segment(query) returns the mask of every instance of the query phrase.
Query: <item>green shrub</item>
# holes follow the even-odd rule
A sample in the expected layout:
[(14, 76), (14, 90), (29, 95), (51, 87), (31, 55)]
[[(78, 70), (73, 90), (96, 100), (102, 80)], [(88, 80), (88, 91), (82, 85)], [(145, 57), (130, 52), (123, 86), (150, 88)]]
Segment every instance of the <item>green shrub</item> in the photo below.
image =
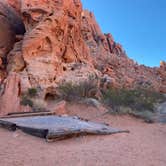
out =
[(36, 97), (37, 95), (37, 89), (35, 88), (29, 88), (28, 91), (28, 95), (31, 97)]
[(83, 98), (90, 98), (95, 96), (97, 92), (98, 88), (97, 90), (97, 85), (95, 81), (87, 80), (89, 81), (85, 81), (78, 84), (74, 84), (70, 82), (65, 83), (59, 86), (58, 88), (59, 94), (60, 92), (60, 97), (67, 101), (72, 101), (81, 100)]
[(21, 100), (21, 105), (33, 107), (33, 101), (28, 98), (26, 97), (28, 96), (23, 96)]
[(145, 90), (139, 89), (135, 90), (117, 89), (111, 88), (107, 90), (102, 90), (102, 99), (105, 104), (112, 107), (112, 109), (117, 110), (121, 106), (123, 106), (131, 108), (134, 110), (142, 111), (143, 110), (149, 110), (153, 112), (154, 110), (154, 104), (160, 102), (164, 100), (164, 96), (162, 94)]
[(135, 90), (117, 89), (109, 88), (111, 89), (105, 90), (101, 90), (102, 94), (102, 100), (110, 109), (109, 113), (114, 114), (127, 114), (140, 118), (144, 119), (146, 122), (150, 122), (150, 123), (155, 121), (155, 115), (156, 117), (155, 108), (155, 104), (165, 101), (165, 96), (159, 93), (150, 91), (148, 90), (139, 89)]

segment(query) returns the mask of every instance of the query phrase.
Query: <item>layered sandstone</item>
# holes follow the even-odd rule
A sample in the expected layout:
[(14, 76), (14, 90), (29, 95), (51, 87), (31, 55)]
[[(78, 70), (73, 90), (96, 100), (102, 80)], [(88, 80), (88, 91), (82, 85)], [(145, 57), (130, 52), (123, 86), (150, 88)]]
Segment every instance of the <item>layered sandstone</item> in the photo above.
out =
[[(59, 78), (66, 74), (67, 68), (64, 70), (66, 64), (77, 63), (82, 64), (86, 64), (90, 62), (90, 55), (82, 37), (80, 26), (81, 24), (81, 18), (82, 6), (80, 2), (71, 0), (57, 1), (49, 1), (48, 3), (44, 0), (39, 3), (35, 1), (30, 1), (26, 0), (22, 2), (22, 6), (21, 10), (24, 21), (26, 28), (26, 33), (24, 37), (22, 48), (22, 55), (26, 64), (26, 71), (29, 78), (29, 81), (32, 87), (40, 86), (43, 88), (47, 88), (51, 86), (55, 86), (59, 82)], [(83, 65), (80, 67), (84, 67)]]

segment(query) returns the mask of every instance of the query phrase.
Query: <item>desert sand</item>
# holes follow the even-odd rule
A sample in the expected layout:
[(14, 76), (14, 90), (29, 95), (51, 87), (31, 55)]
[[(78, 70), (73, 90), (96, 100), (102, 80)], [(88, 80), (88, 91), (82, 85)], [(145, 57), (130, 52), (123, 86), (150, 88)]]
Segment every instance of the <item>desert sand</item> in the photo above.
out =
[(166, 166), (166, 125), (162, 124), (148, 124), (139, 119), (127, 116), (114, 116), (107, 114), (103, 114), (103, 112), (96, 109), (96, 108), (79, 105), (68, 106), (68, 111), (70, 115), (78, 115), (84, 118), (87, 118), (93, 121), (100, 122), (104, 122), (110, 124), (111, 126), (130, 130), (130, 134), (124, 133), (107, 136), (83, 136), (60, 141), (52, 143), (48, 143), (43, 139), (28, 135), (20, 131), (12, 132), (8, 131), (4, 129), (0, 128), (0, 166), (76, 166), (144, 166)]

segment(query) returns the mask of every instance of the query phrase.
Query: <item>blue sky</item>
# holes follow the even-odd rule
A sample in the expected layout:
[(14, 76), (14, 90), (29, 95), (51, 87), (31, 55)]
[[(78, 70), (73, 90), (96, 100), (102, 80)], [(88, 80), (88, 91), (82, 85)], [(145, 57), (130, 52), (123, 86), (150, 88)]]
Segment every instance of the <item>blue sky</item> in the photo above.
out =
[(82, 0), (84, 8), (94, 12), (96, 19), (100, 26), (103, 32), (106, 33), (110, 32), (114, 37), (116, 41), (122, 44), (128, 55), (128, 56), (136, 61), (140, 64), (144, 64), (148, 66), (159, 66), (160, 60), (166, 60), (166, 0)]

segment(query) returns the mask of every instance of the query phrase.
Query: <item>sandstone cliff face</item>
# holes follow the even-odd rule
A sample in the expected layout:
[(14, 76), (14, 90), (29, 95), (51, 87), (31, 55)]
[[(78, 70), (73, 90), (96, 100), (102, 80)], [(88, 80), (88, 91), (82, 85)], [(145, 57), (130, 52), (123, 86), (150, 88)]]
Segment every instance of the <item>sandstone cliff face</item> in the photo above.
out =
[[(83, 40), (80, 27), (81, 23), (81, 18), (82, 6), (80, 1), (67, 0), (49, 1), (44, 0), (39, 2), (34, 0), (32, 1), (24, 0), (21, 4), (21, 12), (24, 22), (26, 29), (26, 33), (23, 40), (22, 45), (22, 55), (24, 60), (26, 64), (26, 67), (23, 76), (26, 74), (29, 80), (29, 84), (33, 87), (40, 86), (43, 88), (46, 88), (52, 86), (56, 86), (56, 83), (60, 81), (59, 78), (63, 78), (63, 73), (66, 77), (67, 64), (76, 63), (82, 64), (80, 68), (84, 68), (84, 64), (90, 63), (91, 60), (89, 52)], [(64, 72), (64, 68), (66, 69)]]
[[(77, 82), (87, 79), (91, 75), (96, 75), (101, 78), (104, 78), (108, 86), (131, 88), (142, 87), (149, 88), (166, 93), (166, 84), (165, 77), (166, 70), (164, 61), (159, 68), (151, 68), (141, 65), (139, 65), (132, 60), (128, 58), (121, 45), (115, 42), (111, 34), (103, 34), (94, 17), (93, 13), (83, 9), (80, 0), (8, 0), (4, 1), (0, 0), (0, 82), (2, 82), (6, 76), (13, 72), (18, 73), (20, 80), (20, 90), (23, 92), (32, 87), (40, 87), (43, 91), (43, 97), (49, 89), (55, 87), (62, 82), (67, 81)], [(26, 33), (24, 33), (26, 28)]]
[(6, 76), (7, 57), (7, 55), (12, 49), (14, 44), (17, 40), (16, 34), (17, 35), (23, 35), (25, 31), (25, 28), (21, 18), (13, 8), (5, 1), (0, 0), (0, 83)]

